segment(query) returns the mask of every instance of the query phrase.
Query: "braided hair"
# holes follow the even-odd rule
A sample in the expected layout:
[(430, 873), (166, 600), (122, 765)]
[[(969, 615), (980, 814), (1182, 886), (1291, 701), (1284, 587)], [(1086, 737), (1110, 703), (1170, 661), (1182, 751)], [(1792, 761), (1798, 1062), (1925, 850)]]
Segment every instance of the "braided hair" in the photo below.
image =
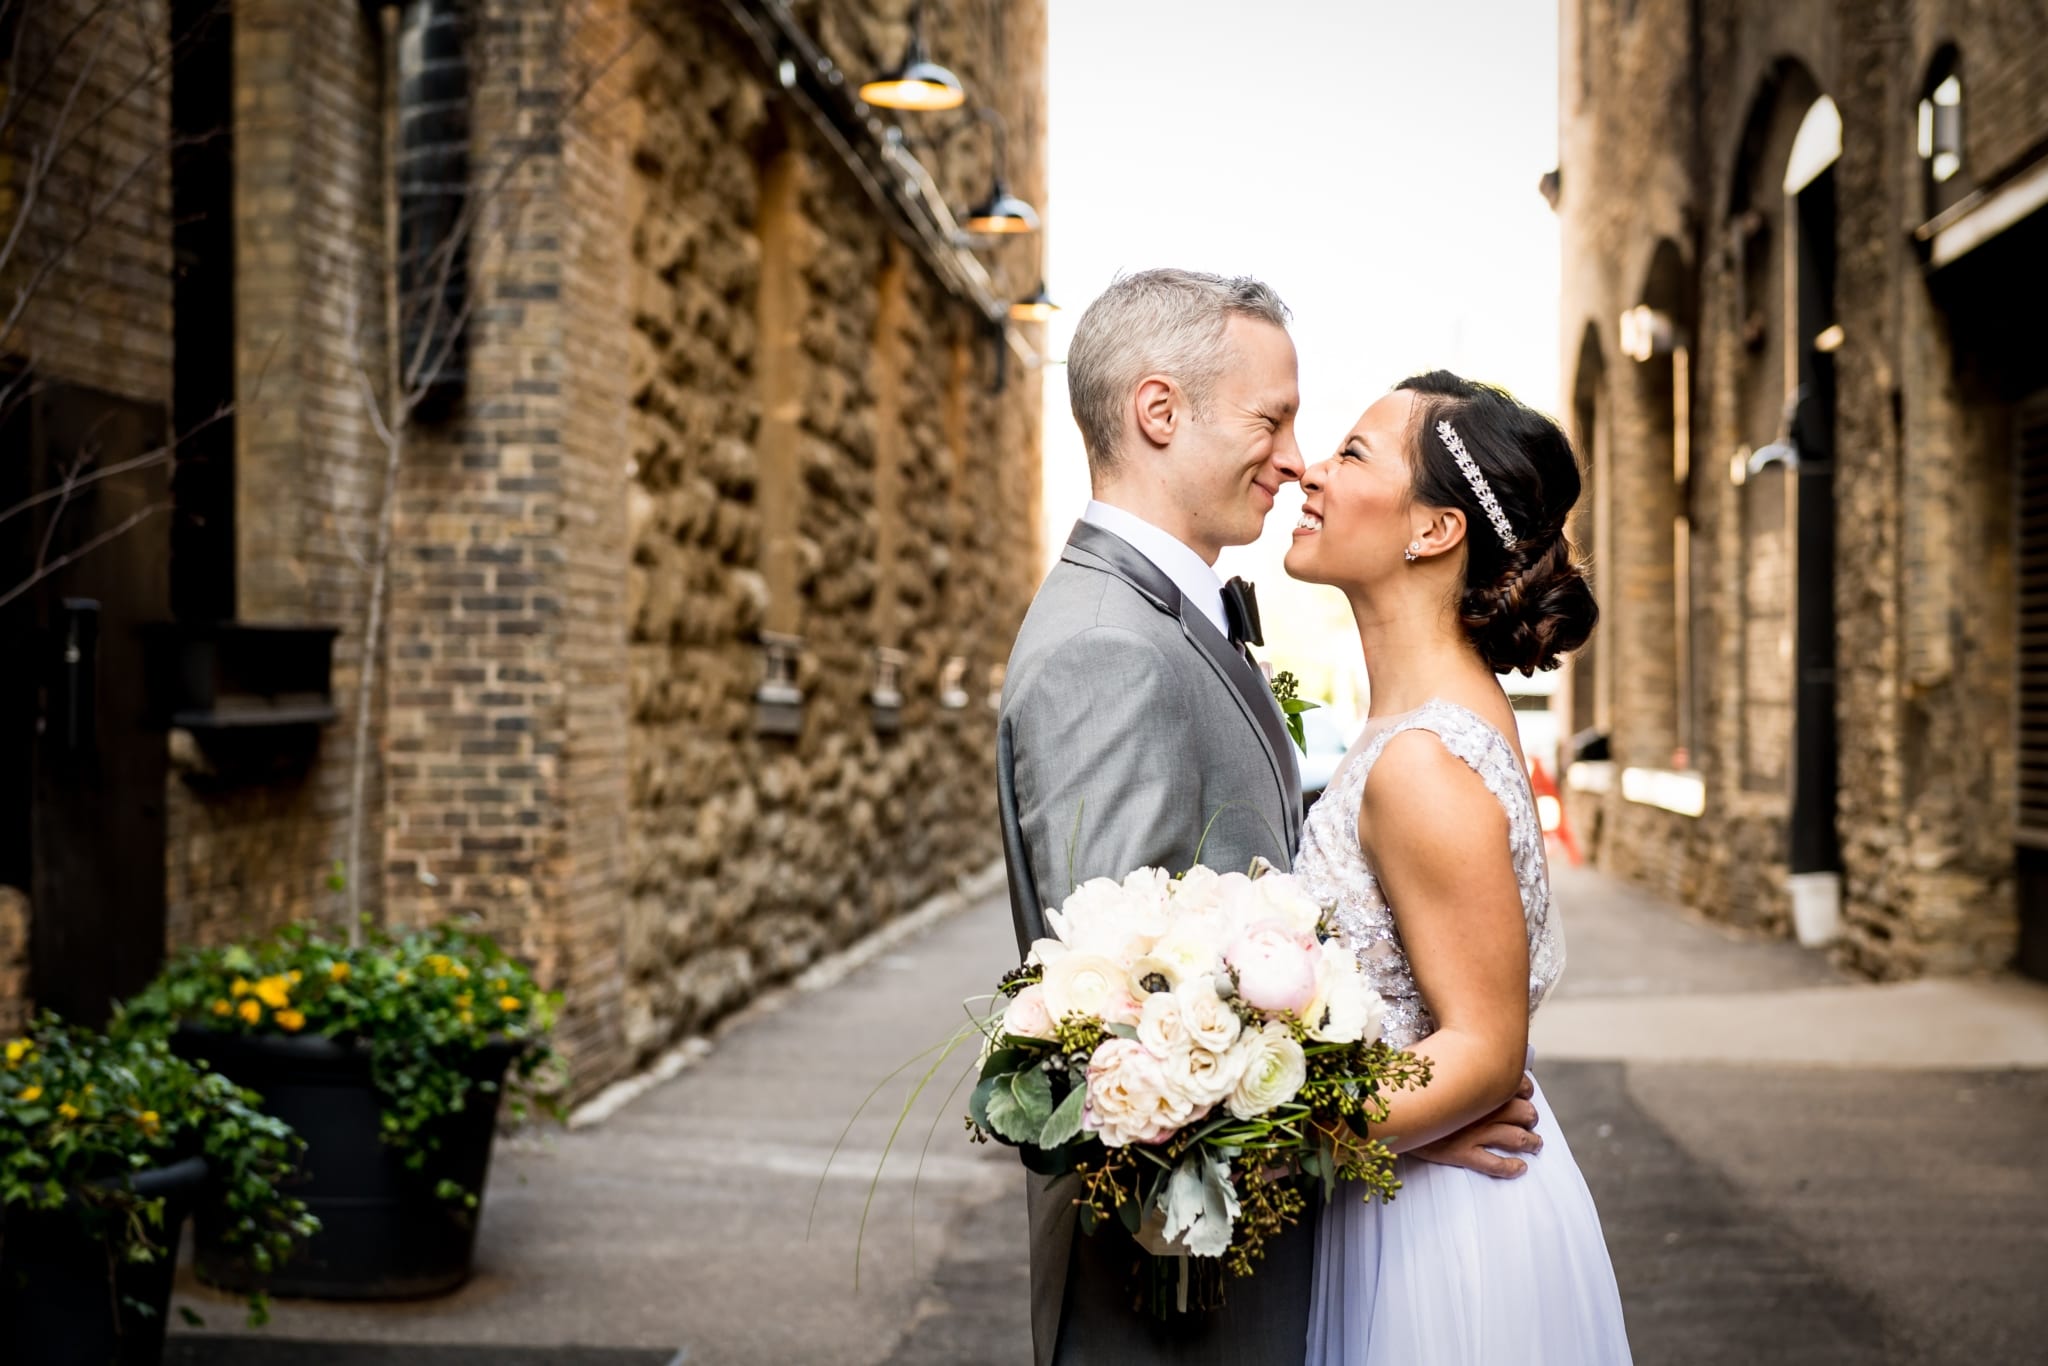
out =
[[(1582, 490), (1577, 460), (1562, 428), (1501, 389), (1440, 370), (1410, 377), (1395, 387), (1416, 394), (1413, 493), (1419, 501), (1435, 507), (1455, 507), (1466, 514), (1468, 558), (1459, 614), (1469, 639), (1495, 673), (1549, 671), (1586, 641), (1598, 620), (1598, 608), (1565, 532), (1565, 523)], [(1471, 484), (1436, 429), (1441, 420), (1452, 425), (1510, 523), (1514, 538), (1507, 545), (1496, 533)]]

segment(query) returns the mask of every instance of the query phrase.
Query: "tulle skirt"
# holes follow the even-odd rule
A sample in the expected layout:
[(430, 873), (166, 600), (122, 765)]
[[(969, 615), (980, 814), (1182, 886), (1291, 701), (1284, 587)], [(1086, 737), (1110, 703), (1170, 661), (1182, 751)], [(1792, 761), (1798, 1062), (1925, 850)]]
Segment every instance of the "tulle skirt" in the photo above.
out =
[(1320, 1219), (1306, 1363), (1317, 1366), (1627, 1366), (1630, 1355), (1615, 1278), (1590, 1192), (1539, 1086), (1534, 1097), (1545, 1145), (1518, 1179), (1502, 1180), (1403, 1157), (1396, 1167), (1403, 1186), (1394, 1202), (1366, 1204), (1355, 1190), (1341, 1191)]

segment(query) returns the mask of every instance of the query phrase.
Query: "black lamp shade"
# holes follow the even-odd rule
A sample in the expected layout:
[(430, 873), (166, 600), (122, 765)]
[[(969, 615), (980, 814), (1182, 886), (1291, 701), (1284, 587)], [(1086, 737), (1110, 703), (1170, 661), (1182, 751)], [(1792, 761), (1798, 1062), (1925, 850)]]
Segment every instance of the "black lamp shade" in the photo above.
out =
[(964, 89), (954, 73), (930, 60), (920, 30), (914, 27), (904, 58), (895, 69), (859, 87), (860, 98), (870, 106), (922, 112), (950, 110), (961, 106), (965, 99)]
[(1030, 295), (1012, 302), (1009, 309), (1009, 315), (1013, 320), (1039, 322), (1048, 321), (1060, 308), (1048, 295), (1045, 285), (1042, 280), (1036, 290)]
[(1011, 193), (999, 175), (992, 183), (989, 193), (982, 203), (970, 210), (964, 225), (970, 231), (986, 234), (1023, 234), (1039, 231), (1040, 223), (1038, 213), (1029, 203)]

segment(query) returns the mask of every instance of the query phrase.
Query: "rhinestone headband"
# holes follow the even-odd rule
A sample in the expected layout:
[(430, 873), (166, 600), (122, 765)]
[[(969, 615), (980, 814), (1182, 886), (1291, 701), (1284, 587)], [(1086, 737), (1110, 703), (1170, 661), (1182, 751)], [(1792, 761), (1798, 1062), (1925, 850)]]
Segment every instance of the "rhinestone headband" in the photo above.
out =
[(1440, 420), (1436, 427), (1437, 433), (1463, 473), (1496, 532), (1504, 548), (1512, 549), (1516, 542), (1513, 526), (1493, 493), (1477, 463), (1468, 452), (1456, 430), (1448, 420)]

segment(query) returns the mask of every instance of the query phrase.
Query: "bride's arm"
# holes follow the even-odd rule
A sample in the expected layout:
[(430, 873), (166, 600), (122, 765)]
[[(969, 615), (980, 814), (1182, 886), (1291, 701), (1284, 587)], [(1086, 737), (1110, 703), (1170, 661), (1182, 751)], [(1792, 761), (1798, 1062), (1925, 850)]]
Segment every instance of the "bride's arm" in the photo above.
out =
[(1398, 1153), (1430, 1144), (1489, 1114), (1513, 1097), (1522, 1079), (1528, 1033), (1528, 953), (1526, 924), (1511, 857), (1507, 815), (1476, 773), (1426, 731), (1410, 731), (1391, 740), (1368, 778), (1360, 810), (1360, 837), (1395, 918), (1416, 982), (1439, 1027), (1412, 1048), (1432, 1062), (1432, 1081), (1425, 1089), (1391, 1092), (1389, 1118), (1373, 1132)]

